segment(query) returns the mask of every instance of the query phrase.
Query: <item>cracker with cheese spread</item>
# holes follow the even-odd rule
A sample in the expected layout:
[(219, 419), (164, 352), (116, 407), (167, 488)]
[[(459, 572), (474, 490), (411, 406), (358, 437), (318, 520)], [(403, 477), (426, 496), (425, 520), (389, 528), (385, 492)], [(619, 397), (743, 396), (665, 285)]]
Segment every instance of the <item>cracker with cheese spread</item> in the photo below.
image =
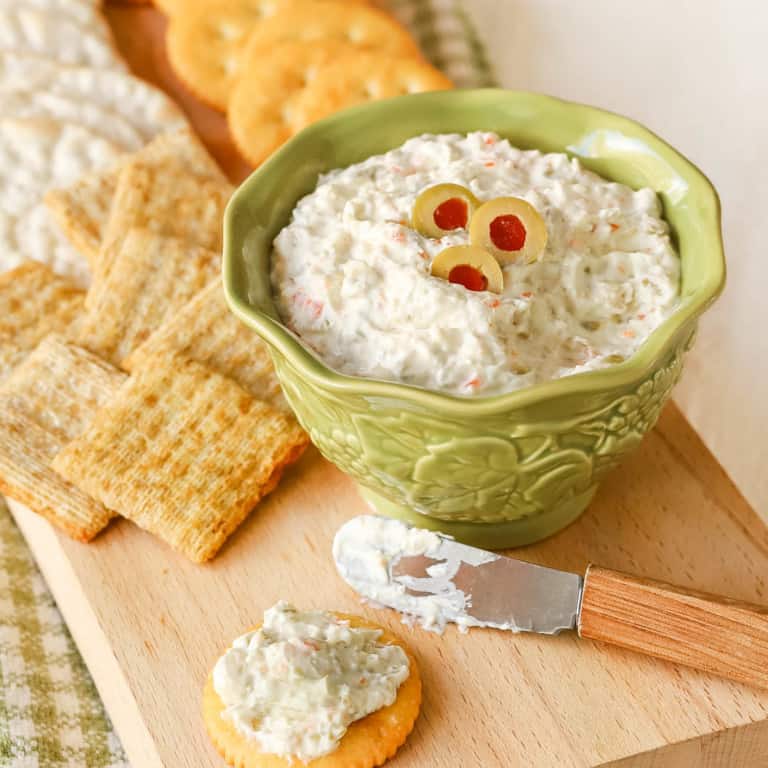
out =
[[(231, 716), (224, 716), (227, 707), (217, 691), (217, 683), (226, 685), (227, 672), (239, 670), (248, 674), (247, 662), (229, 664), (222, 658), (213, 673), (208, 677), (203, 694), (203, 716), (208, 734), (216, 748), (228, 764), (237, 768), (289, 768), (303, 764), (309, 768), (374, 768), (393, 756), (411, 733), (419, 713), (421, 702), (421, 680), (417, 662), (409, 650), (399, 638), (381, 627), (360, 617), (343, 614), (330, 614), (338, 620), (346, 623), (352, 632), (359, 630), (377, 633), (376, 645), (368, 650), (375, 655), (375, 647), (397, 646), (403, 651), (408, 663), (407, 677), (398, 685), (394, 701), (350, 723), (333, 750), (304, 762), (296, 757), (288, 757), (264, 751), (257, 739), (245, 734)], [(313, 668), (312, 655), (319, 656), (325, 647), (334, 645), (317, 638), (305, 640), (298, 636), (293, 642), (309, 656), (305, 663), (300, 651), (291, 653), (292, 661), (280, 659), (279, 644), (270, 649), (269, 657), (287, 665), (306, 663)], [(333, 681), (325, 683), (329, 691), (323, 699), (328, 712), (316, 712), (316, 724), (326, 724), (335, 731), (342, 715), (337, 711), (350, 704), (351, 692), (335, 704), (332, 697)], [(290, 712), (273, 712), (280, 727), (281, 746), (305, 741), (313, 745), (322, 734), (313, 734), (314, 738), (303, 739), (302, 734), (291, 732), (288, 720), (281, 716), (297, 718), (294, 725), (302, 722), (301, 713), (294, 709)], [(265, 614), (265, 624), (269, 613), (285, 608), (284, 604), (279, 604)], [(247, 696), (250, 692), (235, 681), (237, 689)], [(280, 637), (270, 628), (270, 639), (279, 641)], [(365, 686), (367, 681), (364, 676), (354, 683)], [(272, 733), (269, 738), (273, 745), (278, 734)], [(279, 625), (285, 627), (287, 619), (283, 616)], [(261, 728), (263, 724), (254, 722), (253, 729)], [(319, 668), (326, 669), (322, 660), (318, 662)], [(249, 711), (245, 701), (240, 709)], [(335, 660), (344, 654), (335, 653)], [(251, 637), (247, 635), (234, 644)], [(259, 625), (250, 631), (258, 632)]]
[(30, 508), (77, 540), (88, 541), (106, 526), (113, 515), (106, 507), (64, 479), (51, 468), (51, 461), (61, 448), (85, 429), (98, 409), (110, 399), (127, 376), (78, 346), (51, 335), (43, 341), (13, 372), (0, 387), (0, 492)]
[(62, 476), (105, 505), (156, 535), (197, 563), (210, 560), (263, 496), (275, 488), (285, 467), (297, 460), (307, 444), (307, 437), (292, 417), (256, 399), (231, 380), (191, 360), (178, 357), (171, 360), (150, 358), (135, 370), (115, 396), (96, 416), (88, 429), (58, 453), (52, 465)]
[(221, 258), (217, 252), (189, 244), (179, 238), (163, 236), (147, 229), (134, 228), (128, 231), (125, 237), (111, 245), (109, 255), (112, 266), (105, 275), (102, 270), (96, 271), (86, 302), (87, 311), (82, 323), (79, 340), (82, 345), (117, 365), (168, 318), (172, 317), (184, 304), (219, 274)]

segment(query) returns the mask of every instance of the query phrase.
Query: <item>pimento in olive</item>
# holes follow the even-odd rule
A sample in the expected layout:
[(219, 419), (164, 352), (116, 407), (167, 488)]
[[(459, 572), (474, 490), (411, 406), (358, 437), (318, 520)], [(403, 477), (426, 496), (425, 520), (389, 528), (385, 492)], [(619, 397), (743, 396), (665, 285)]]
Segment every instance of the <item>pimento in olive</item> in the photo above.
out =
[(474, 245), (489, 250), (502, 264), (513, 263), (531, 263), (539, 259), (547, 243), (547, 231), (544, 221), (536, 209), (523, 199), (514, 197), (503, 197), (491, 200), (478, 207), (473, 216), (470, 227), (470, 242)]
[(498, 262), (489, 252), (482, 248), (471, 245), (461, 245), (446, 248), (436, 255), (431, 266), (431, 274), (436, 277), (442, 278), (452, 283), (459, 284), (471, 291), (487, 291), (495, 293), (501, 293), (503, 289), (503, 274)]
[(439, 238), (453, 231), (468, 228), (474, 211), (480, 203), (468, 189), (460, 185), (445, 183), (426, 188), (417, 197), (413, 205), (412, 222), (414, 229), (428, 237)]

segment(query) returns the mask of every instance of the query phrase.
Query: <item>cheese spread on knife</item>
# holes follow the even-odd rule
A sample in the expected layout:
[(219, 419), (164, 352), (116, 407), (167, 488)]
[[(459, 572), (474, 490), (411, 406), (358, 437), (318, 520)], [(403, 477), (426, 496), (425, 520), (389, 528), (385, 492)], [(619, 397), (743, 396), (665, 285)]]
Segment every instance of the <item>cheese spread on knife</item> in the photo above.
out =
[[(472, 559), (460, 559), (452, 552), (446, 553), (439, 536), (428, 530), (409, 526), (397, 520), (370, 515), (361, 515), (346, 522), (336, 533), (333, 544), (333, 556), (339, 574), (357, 592), (372, 603), (388, 606), (402, 613), (406, 621), (416, 621), (425, 629), (441, 633), (448, 623), (456, 623), (461, 631), (467, 631), (471, 627), (489, 627), (514, 631), (520, 629), (511, 623), (498, 624), (480, 621), (468, 613), (469, 598), (452, 580), (463, 562), (475, 567), (497, 559), (499, 555), (481, 550), (466, 550), (464, 556)], [(393, 568), (401, 558), (419, 556), (420, 554), (436, 561), (426, 569), (426, 579), (394, 575)]]
[(305, 762), (333, 751), (351, 723), (396, 701), (398, 687), (409, 677), (409, 659), (401, 647), (378, 643), (381, 630), (351, 626), (345, 621), (326, 611), (301, 611), (284, 602), (280, 602), (265, 612), (263, 624), (257, 629), (238, 638), (218, 661), (213, 672), (213, 686), (225, 707), (222, 715), (244, 736), (254, 739), (260, 751), (289, 758), (294, 756)]
[[(560, 377), (617, 364), (629, 358), (679, 304), (680, 261), (672, 246), (657, 195), (650, 189), (635, 190), (599, 177), (565, 154), (522, 151), (491, 132), (425, 135), (410, 139), (398, 148), (320, 177), (316, 189), (297, 203), (290, 222), (274, 239), (271, 276), (274, 298), (282, 319), (329, 366), (344, 373), (404, 383), (461, 396), (498, 394)], [(473, 246), (469, 269), (453, 251), (441, 257), (449, 248)], [(476, 261), (485, 265), (482, 275), (470, 267)]]

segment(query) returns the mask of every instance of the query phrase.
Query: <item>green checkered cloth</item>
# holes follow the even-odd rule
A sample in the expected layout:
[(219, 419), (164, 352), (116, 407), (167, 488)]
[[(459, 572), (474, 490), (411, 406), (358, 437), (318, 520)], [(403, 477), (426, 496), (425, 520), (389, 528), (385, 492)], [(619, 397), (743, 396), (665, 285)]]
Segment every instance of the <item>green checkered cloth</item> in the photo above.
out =
[[(108, 718), (89, 674), (20, 533), (0, 497), (0, 768), (129, 768), (125, 754)], [(476, 33), (458, 0), (390, 0), (387, 4), (400, 21), (410, 29), (431, 61), (440, 68), (460, 87), (480, 87), (494, 84), (492, 72)]]
[(18, 768), (129, 768), (122, 748), (105, 713), (96, 689), (23, 539), (4, 503), (0, 500), (0, 766)]
[(421, 49), (434, 65), (441, 69), (458, 87), (469, 88), (492, 86), (496, 84), (494, 75), (483, 46), (460, 0), (384, 0), (386, 6), (411, 32), (419, 43)]

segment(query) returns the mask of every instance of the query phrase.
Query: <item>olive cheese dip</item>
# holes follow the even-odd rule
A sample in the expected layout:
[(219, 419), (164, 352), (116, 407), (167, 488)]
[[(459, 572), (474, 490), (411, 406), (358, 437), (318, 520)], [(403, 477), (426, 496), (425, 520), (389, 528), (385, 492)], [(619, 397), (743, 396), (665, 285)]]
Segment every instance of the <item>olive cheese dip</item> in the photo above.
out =
[(230, 721), (239, 733), (254, 741), (261, 752), (306, 762), (335, 751), (351, 723), (394, 702), (400, 685), (410, 676), (409, 658), (400, 646), (378, 643), (382, 630), (350, 626), (349, 622), (325, 611), (301, 611), (282, 601), (265, 612), (262, 627), (237, 638), (213, 669), (213, 685), (224, 706), (222, 717)]
[[(672, 246), (657, 195), (650, 189), (637, 190), (605, 180), (565, 154), (519, 150), (493, 133), (477, 132), (467, 134), (421, 135), (388, 152), (321, 176), (315, 190), (297, 203), (290, 222), (274, 240), (271, 277), (277, 308), (285, 323), (332, 368), (347, 374), (401, 382), (456, 395), (492, 395), (625, 361), (675, 308), (679, 299), (680, 261)], [(481, 203), (504, 197), (521, 198), (536, 210), (546, 226), (546, 245), (533, 263), (502, 263), (503, 287), (498, 293), (473, 289), (431, 274), (432, 261), (444, 248), (469, 244), (468, 228), (455, 228), (439, 237), (425, 236), (411, 226), (414, 201), (426, 189), (437, 184), (461, 184)]]

